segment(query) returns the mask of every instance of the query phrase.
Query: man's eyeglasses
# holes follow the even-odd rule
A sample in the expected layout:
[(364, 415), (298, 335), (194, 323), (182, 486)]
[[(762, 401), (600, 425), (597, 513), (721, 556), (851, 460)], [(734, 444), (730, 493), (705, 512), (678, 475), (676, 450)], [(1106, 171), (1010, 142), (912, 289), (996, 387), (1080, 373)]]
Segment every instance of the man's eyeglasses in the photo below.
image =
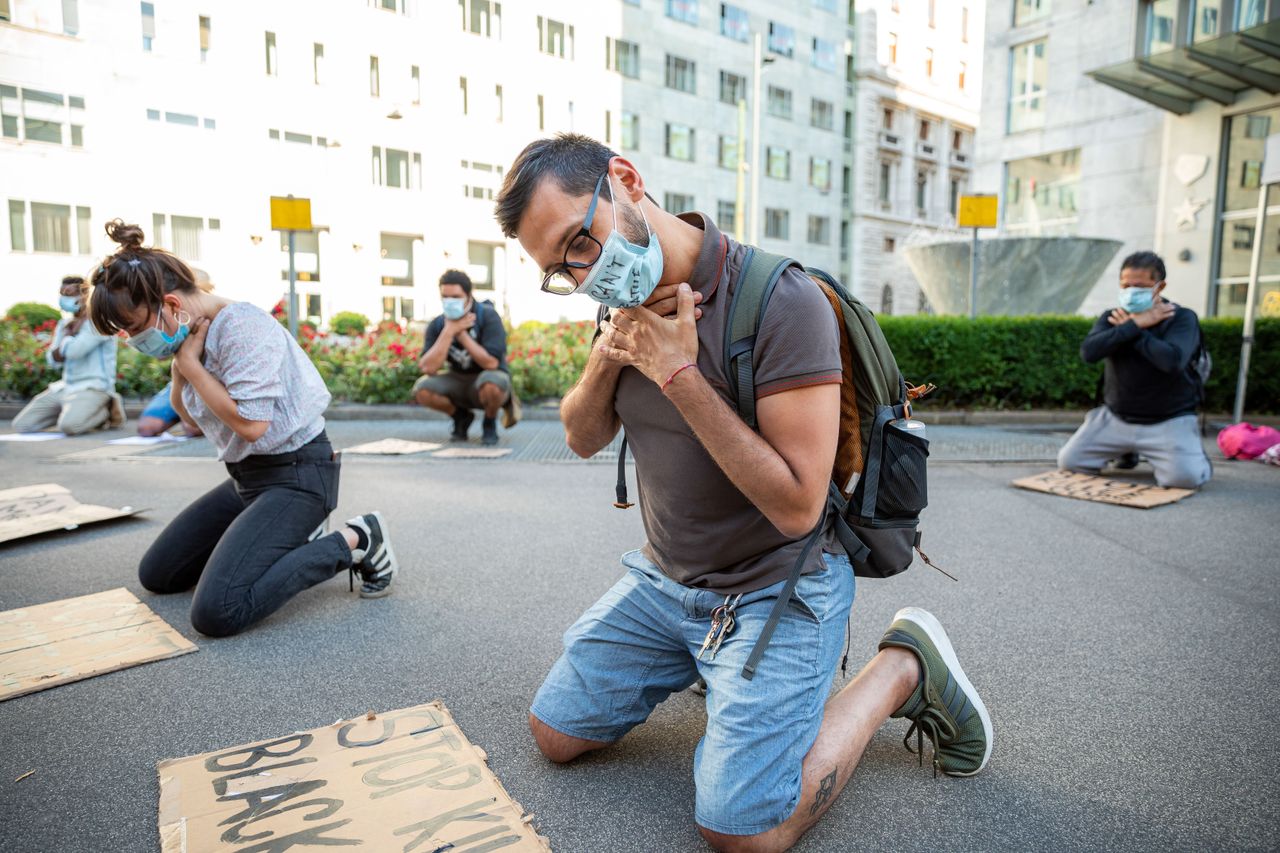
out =
[(562, 262), (551, 268), (542, 279), (541, 291), (557, 295), (570, 295), (578, 291), (580, 284), (573, 274), (573, 270), (589, 269), (596, 263), (602, 252), (602, 244), (593, 236), (590, 231), (603, 183), (607, 176), (607, 172), (598, 179), (583, 225), (568, 242)]

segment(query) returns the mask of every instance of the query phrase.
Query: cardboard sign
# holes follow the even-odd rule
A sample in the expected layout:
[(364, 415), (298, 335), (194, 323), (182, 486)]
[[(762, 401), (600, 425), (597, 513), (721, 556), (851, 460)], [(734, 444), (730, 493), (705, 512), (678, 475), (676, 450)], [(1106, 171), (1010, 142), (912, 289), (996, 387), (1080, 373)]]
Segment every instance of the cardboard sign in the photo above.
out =
[(0, 613), (0, 701), (129, 667), (193, 652), (198, 649), (123, 587), (103, 592)]
[(439, 443), (411, 441), (392, 438), (361, 444), (343, 449), (343, 453), (350, 454), (393, 455), (412, 454), (436, 450), (443, 446)]
[(300, 847), (356, 847), (368, 850), (466, 853), (548, 851), (550, 845), (529, 826), (533, 815), (526, 816), (487, 766), (485, 753), (468, 740), (439, 701), (378, 715), (372, 714), (325, 727), (190, 757), (161, 761), (157, 768), (160, 783), (159, 826), (162, 853), (203, 853), (207, 851), (282, 851)]
[(432, 454), (433, 458), (451, 459), (462, 458), (499, 458), (512, 453), (512, 448), (453, 447), (438, 451)]
[(1192, 494), (1194, 490), (1166, 488), (1059, 470), (1011, 481), (1013, 485), (1021, 488), (1074, 498), (1146, 509), (1175, 502)]
[(130, 516), (144, 511), (127, 506), (119, 509), (81, 504), (73, 498), (65, 487), (52, 483), (0, 490), (0, 543), (15, 539), (60, 529), (73, 529), (80, 525)]

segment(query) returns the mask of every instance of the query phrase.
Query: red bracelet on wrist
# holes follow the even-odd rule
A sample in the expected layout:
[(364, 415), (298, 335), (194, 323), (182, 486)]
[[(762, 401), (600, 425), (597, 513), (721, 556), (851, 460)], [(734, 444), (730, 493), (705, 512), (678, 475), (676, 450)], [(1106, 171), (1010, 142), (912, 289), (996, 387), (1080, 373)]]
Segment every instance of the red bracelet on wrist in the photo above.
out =
[(680, 373), (690, 368), (696, 368), (696, 364), (689, 362), (674, 370), (661, 387), (661, 392), (664, 393), (668, 387)]

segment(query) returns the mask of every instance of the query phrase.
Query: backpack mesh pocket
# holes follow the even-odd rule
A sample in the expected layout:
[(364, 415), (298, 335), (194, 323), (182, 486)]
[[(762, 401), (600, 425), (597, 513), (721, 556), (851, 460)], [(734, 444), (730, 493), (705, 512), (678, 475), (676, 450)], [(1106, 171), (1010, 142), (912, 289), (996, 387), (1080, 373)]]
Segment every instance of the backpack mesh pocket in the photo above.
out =
[(891, 422), (885, 425), (883, 432), (883, 454), (876, 499), (875, 518), (880, 519), (906, 520), (916, 518), (927, 505), (927, 473), (928, 441)]

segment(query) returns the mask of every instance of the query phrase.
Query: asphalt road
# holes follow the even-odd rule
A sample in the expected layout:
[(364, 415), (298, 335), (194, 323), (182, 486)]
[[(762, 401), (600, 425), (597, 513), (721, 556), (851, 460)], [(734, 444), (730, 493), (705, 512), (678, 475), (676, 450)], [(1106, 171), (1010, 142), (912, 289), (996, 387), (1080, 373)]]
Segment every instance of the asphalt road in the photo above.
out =
[[(643, 541), (639, 515), (612, 509), (613, 466), (540, 462), (347, 457), (336, 521), (378, 506), (388, 517), (405, 570), (389, 598), (362, 602), (339, 579), (311, 589), (242, 636), (215, 641), (195, 634), (187, 619), (190, 594), (157, 597), (140, 589), (134, 569), (142, 550), (184, 505), (224, 476), (218, 465), (185, 448), (128, 460), (73, 453), (101, 447), (102, 435), (40, 444), (0, 444), (0, 487), (58, 481), (84, 502), (152, 507), (143, 517), (0, 545), (0, 610), (126, 586), (201, 648), (196, 654), (128, 669), (0, 703), (0, 848), (6, 851), (157, 850), (157, 761), (325, 725), (344, 717), (442, 699), (556, 851), (676, 851), (705, 849), (693, 828), (692, 754), (705, 720), (700, 696), (677, 694), (615, 747), (566, 767), (551, 766), (535, 751), (524, 722), (529, 701), (558, 652), (561, 632), (621, 575), (618, 555)], [(1008, 480), (1049, 468), (1045, 463), (939, 462), (931, 467), (931, 504), (924, 523), (926, 552), (962, 579), (958, 585), (920, 565), (898, 579), (860, 582), (853, 613), (851, 668), (868, 658), (894, 610), (905, 604), (925, 605), (939, 616), (993, 715), (996, 739), (989, 769), (974, 779), (935, 778), (901, 747), (907, 723), (893, 720), (875, 736), (850, 786), (799, 851), (1172, 850), (1274, 850), (1280, 807), (1277, 685), (1280, 681), (1280, 469), (1219, 461), (1212, 484), (1182, 503), (1144, 512), (1014, 490)], [(443, 424), (331, 424), (336, 446), (386, 436), (438, 438)]]

